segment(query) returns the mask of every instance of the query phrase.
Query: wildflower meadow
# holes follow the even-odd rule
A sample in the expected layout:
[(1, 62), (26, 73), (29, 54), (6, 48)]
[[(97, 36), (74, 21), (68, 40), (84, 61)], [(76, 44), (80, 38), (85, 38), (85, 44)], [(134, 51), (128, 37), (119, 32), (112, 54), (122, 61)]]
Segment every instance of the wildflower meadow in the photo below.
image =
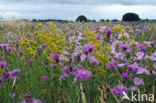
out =
[(32, 22), (24, 25), (14, 26), (1, 25), (0, 28), (0, 97), (0, 103), (156, 103), (156, 24), (153, 22), (105, 22), (104, 23), (98, 22), (71, 22), (67, 23), (53, 22)]

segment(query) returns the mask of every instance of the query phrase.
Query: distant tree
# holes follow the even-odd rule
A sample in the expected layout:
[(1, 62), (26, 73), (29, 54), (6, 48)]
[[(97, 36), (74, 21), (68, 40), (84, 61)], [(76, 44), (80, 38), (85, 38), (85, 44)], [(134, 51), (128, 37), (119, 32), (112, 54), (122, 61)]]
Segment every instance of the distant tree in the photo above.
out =
[(39, 20), (35, 19), (32, 19), (33, 22), (37, 22)]
[(2, 16), (0, 14), (0, 20), (3, 20)]
[(108, 20), (107, 18), (106, 22), (110, 22), (109, 18)]
[(95, 18), (94, 20), (93, 18), (92, 22), (96, 22)]
[(116, 19), (114, 19), (110, 21), (114, 22), (118, 22), (118, 20)]
[(91, 22), (91, 19), (87, 19), (87, 22)]
[(75, 20), (78, 21), (83, 22), (87, 22), (87, 17), (83, 16), (85, 15), (82, 15), (78, 16), (79, 17)]
[(100, 22), (105, 22), (105, 20), (104, 19), (100, 19)]
[(128, 22), (135, 21), (139, 21), (140, 19), (138, 15), (139, 14), (133, 13), (126, 13), (125, 15), (124, 13), (122, 20), (125, 21), (130, 21)]

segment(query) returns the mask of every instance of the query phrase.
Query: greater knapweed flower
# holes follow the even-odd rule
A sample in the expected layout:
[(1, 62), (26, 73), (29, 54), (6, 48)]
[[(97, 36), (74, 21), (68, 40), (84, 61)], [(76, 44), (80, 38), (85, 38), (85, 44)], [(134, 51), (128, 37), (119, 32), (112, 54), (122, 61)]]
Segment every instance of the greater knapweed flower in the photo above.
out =
[(129, 90), (134, 91), (140, 92), (140, 91), (137, 86), (133, 86), (129, 88)]
[(46, 48), (46, 44), (42, 44), (42, 48)]
[(57, 62), (59, 62), (59, 55), (57, 54), (53, 54), (51, 58), (52, 59), (56, 61)]
[(6, 47), (5, 50), (6, 51), (8, 52), (14, 49), (13, 47)]
[(8, 73), (12, 76), (13, 76), (18, 73), (21, 72), (21, 69), (15, 69), (11, 71)]
[(32, 65), (32, 60), (30, 60), (28, 61), (29, 65)]
[(144, 43), (137, 43), (136, 46), (138, 50), (142, 50), (142, 51), (146, 50), (146, 46), (144, 46)]
[(154, 33), (153, 38), (156, 38), (156, 34), (155, 35)]
[(41, 103), (41, 100), (37, 99), (33, 99), (31, 103)]
[(30, 94), (26, 94), (23, 96), (27, 99), (30, 99), (31, 97), (31, 95)]
[(12, 95), (12, 99), (14, 99), (16, 95), (16, 93), (13, 93)]
[(29, 103), (25, 100), (21, 101), (17, 103)]
[(3, 72), (2, 74), (4, 78), (7, 78), (9, 76), (8, 72)]
[(0, 85), (1, 88), (4, 88), (4, 84), (2, 82)]
[(69, 78), (69, 75), (65, 72), (66, 73), (62, 73), (64, 74), (60, 76), (60, 79), (66, 80), (65, 79)]
[(5, 61), (0, 61), (0, 66), (3, 67), (8, 65), (9, 64)]
[(144, 82), (142, 78), (136, 77), (133, 79), (134, 84), (138, 86), (140, 85), (144, 85)]
[(23, 53), (23, 51), (19, 51), (19, 54), (22, 55)]
[(116, 94), (123, 95), (123, 92), (125, 92), (129, 89), (128, 88), (122, 85), (119, 84), (117, 85), (113, 88), (112, 87), (112, 92), (114, 92)]
[(127, 66), (128, 70), (134, 70), (132, 71), (137, 72), (137, 70), (141, 67), (137, 66), (139, 65), (135, 63), (131, 65), (129, 65)]
[(145, 74), (150, 75), (149, 71), (147, 69), (143, 68), (138, 68), (136, 74)]
[(0, 82), (4, 80), (2, 79), (4, 78), (0, 77)]
[(91, 71), (79, 69), (77, 70), (72, 74), (74, 74), (76, 78), (78, 78), (82, 80), (86, 80), (91, 77), (92, 73)]
[(90, 56), (89, 58), (89, 62), (96, 65), (97, 64), (99, 64), (99, 62), (94, 56)]
[(67, 66), (62, 69), (60, 70), (63, 72), (68, 72), (71, 68)]
[(107, 63), (107, 68), (110, 69), (118, 67), (118, 62), (116, 61), (109, 61), (111, 62)]
[(105, 38), (100, 35), (97, 35), (96, 39), (99, 40), (103, 40)]
[(91, 52), (97, 48), (93, 45), (89, 44), (86, 45), (84, 45), (84, 48), (83, 53), (86, 54), (90, 52)]
[(118, 47), (124, 50), (125, 51), (131, 52), (129, 51), (131, 51), (131, 47), (125, 44), (122, 44)]
[(43, 76), (40, 78), (44, 81), (48, 81), (49, 78), (47, 76)]
[(103, 27), (100, 27), (99, 31), (102, 33), (104, 33), (106, 28), (106, 26), (101, 26)]
[(11, 44), (0, 44), (0, 48), (5, 47), (11, 46), (9, 45)]
[(112, 33), (112, 32), (109, 28), (106, 32), (107, 36), (109, 37)]
[(127, 79), (128, 77), (128, 73), (127, 72), (123, 72), (122, 75), (123, 77)]

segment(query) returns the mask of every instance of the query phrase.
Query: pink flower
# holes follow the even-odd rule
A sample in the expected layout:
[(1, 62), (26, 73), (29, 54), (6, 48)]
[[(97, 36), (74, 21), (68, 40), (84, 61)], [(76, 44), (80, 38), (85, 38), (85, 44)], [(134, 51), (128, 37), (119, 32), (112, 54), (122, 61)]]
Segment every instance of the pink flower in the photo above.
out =
[(53, 54), (51, 58), (52, 59), (53, 59), (58, 62), (59, 62), (59, 55), (57, 54)]
[(99, 62), (94, 56), (90, 56), (89, 59), (90, 63), (94, 64), (98, 64)]
[(140, 85), (144, 85), (144, 82), (142, 78), (136, 77), (135, 77), (133, 81), (135, 85), (139, 86)]
[(84, 48), (83, 53), (86, 54), (89, 52), (91, 52), (97, 48), (93, 45), (87, 44), (88, 45), (84, 45)]
[(120, 47), (122, 49), (126, 51), (130, 52), (131, 50), (130, 46), (129, 46), (125, 44), (121, 44)]
[(78, 69), (79, 70), (75, 70), (77, 71), (72, 74), (74, 74), (76, 78), (78, 78), (82, 80), (86, 80), (91, 77), (92, 73), (91, 71)]
[(128, 90), (128, 88), (122, 85), (119, 84), (117, 85), (113, 88), (112, 87), (112, 91), (116, 94), (124, 95), (123, 94), (123, 92)]

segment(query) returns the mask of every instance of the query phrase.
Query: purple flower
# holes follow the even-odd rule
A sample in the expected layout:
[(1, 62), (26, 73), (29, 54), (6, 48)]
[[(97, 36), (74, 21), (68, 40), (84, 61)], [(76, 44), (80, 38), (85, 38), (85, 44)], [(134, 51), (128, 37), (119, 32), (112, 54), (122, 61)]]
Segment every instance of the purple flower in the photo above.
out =
[(153, 73), (151, 74), (156, 75), (156, 72), (154, 71), (151, 72)]
[(41, 49), (37, 49), (37, 52), (40, 53), (41, 51)]
[(24, 97), (28, 99), (32, 98), (31, 97), (29, 94), (25, 94)]
[(0, 65), (1, 67), (6, 66), (7, 66), (7, 62), (5, 61), (0, 61)]
[(12, 99), (14, 99), (16, 95), (14, 92), (12, 95)]
[(127, 80), (128, 76), (127, 72), (123, 72), (122, 74), (123, 78), (124, 76)]
[(136, 54), (137, 58), (135, 59), (140, 60), (144, 57), (145, 53), (143, 52), (137, 52)]
[(46, 48), (46, 44), (42, 44), (42, 48)]
[(48, 79), (48, 77), (44, 76), (41, 77), (41, 78), (43, 81), (47, 81)]
[(91, 71), (79, 69), (77, 70), (72, 74), (74, 74), (76, 78), (78, 78), (82, 80), (86, 80), (91, 77), (92, 73)]
[(142, 50), (142, 51), (146, 50), (146, 48), (143, 43), (137, 43), (136, 46), (138, 50)]
[(19, 77), (17, 76), (10, 76), (11, 81), (12, 80), (17, 79), (15, 80), (19, 80)]
[(155, 35), (154, 33), (153, 38), (156, 38), (156, 34)]
[(64, 72), (68, 72), (70, 69), (71, 68), (67, 66), (65, 67), (60, 71)]
[(41, 100), (37, 99), (35, 99), (30, 103), (41, 103)]
[(6, 47), (5, 49), (6, 51), (10, 51), (14, 49), (13, 47)]
[(69, 78), (69, 75), (66, 73), (64, 73), (64, 74), (60, 76), (60, 79), (66, 80), (65, 79)]
[(133, 86), (129, 88), (131, 91), (136, 91), (140, 92), (140, 91), (137, 86)]
[(112, 87), (112, 92), (114, 92), (116, 94), (123, 95), (123, 92), (128, 90), (128, 88), (122, 85), (119, 84), (117, 85), (113, 88)]
[(0, 44), (0, 47), (8, 47), (10, 45), (8, 44)]
[(142, 78), (136, 77), (135, 77), (133, 81), (135, 85), (139, 86), (140, 85), (144, 85), (144, 82)]
[(111, 62), (107, 63), (107, 68), (112, 69), (112, 68), (116, 68), (118, 66), (118, 62), (114, 61), (109, 61)]
[(4, 88), (4, 84), (2, 82), (0, 85), (1, 88)]
[(94, 64), (98, 64), (99, 62), (94, 56), (90, 56), (89, 59), (90, 63)]
[(148, 75), (150, 75), (149, 71), (146, 69), (142, 68), (138, 68), (137, 71), (136, 75), (137, 74), (141, 74), (146, 73)]
[(140, 67), (135, 63), (136, 64), (129, 65), (126, 67), (130, 70), (134, 70), (133, 71), (137, 72), (137, 71)]
[(1, 74), (5, 77), (3, 78), (6, 78), (10, 75), (6, 72), (4, 72)]
[(91, 52), (97, 48), (93, 45), (87, 44), (88, 45), (84, 45), (84, 48), (83, 53), (88, 54), (86, 53)]
[(101, 26), (99, 31), (102, 33), (104, 33), (106, 28), (106, 26), (102, 26), (102, 28)]
[(29, 65), (32, 65), (32, 60), (30, 60), (28, 61)]
[(23, 51), (19, 51), (19, 54), (22, 55), (23, 53)]
[(131, 50), (130, 46), (129, 46), (125, 44), (121, 44), (120, 47), (122, 49), (126, 51), (130, 52)]
[(29, 103), (25, 100), (22, 101), (18, 103)]
[(0, 77), (0, 82), (4, 80), (2, 79), (4, 78)]
[(53, 54), (51, 58), (52, 59), (53, 59), (58, 62), (59, 62), (59, 55), (57, 54)]
[(104, 39), (101, 35), (97, 35), (96, 39), (99, 40), (103, 40)]
[(107, 36), (109, 36), (113, 33), (112, 32), (109, 28), (106, 32)]
[(15, 69), (11, 71), (8, 73), (12, 76), (13, 76), (21, 71), (21, 69)]

